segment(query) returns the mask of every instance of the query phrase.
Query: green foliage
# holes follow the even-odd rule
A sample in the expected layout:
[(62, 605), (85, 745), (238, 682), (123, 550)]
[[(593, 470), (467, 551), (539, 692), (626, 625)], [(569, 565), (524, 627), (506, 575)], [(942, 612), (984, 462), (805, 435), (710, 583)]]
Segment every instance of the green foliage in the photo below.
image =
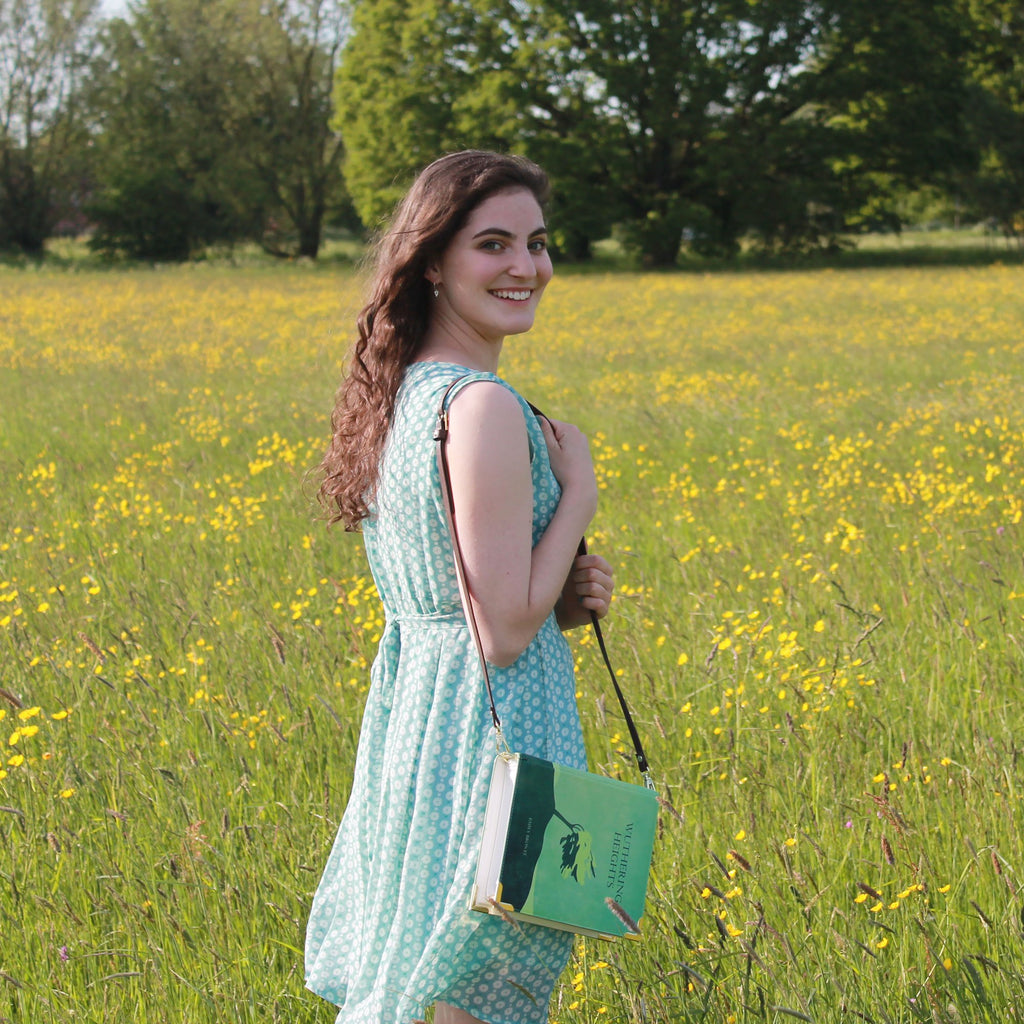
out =
[(907, 192), (939, 188), (955, 211), (1014, 238), (1024, 232), (1024, 15), (1016, 0), (729, 0), (716, 4), (649, 0), (140, 0), (106, 23), (97, 56), (98, 0), (0, 0), (0, 246), (38, 254), (50, 232), (84, 229), (87, 204), (98, 227), (94, 242), (101, 250), (158, 259), (185, 257), (215, 242), (254, 240), (276, 256), (317, 256), (326, 224), (375, 228), (390, 211), (415, 172), (441, 152), (472, 146), (526, 153), (553, 176), (552, 239), (560, 255), (581, 261), (612, 234), (642, 265), (672, 266), (681, 253), (725, 260), (752, 246), (770, 255), (836, 249), (851, 232), (901, 226)]
[(94, 241), (98, 248), (152, 258), (184, 258), (211, 242), (253, 237), (278, 254), (316, 257), (327, 217), (346, 206), (340, 175), (341, 141), (329, 127), (331, 82), (343, 26), (342, 10), (329, 0), (261, 4), (250, 0), (148, 0), (108, 26), (102, 58), (94, 65), (92, 105), (100, 131), (101, 171), (98, 195), (90, 210), (100, 226)]
[(970, 166), (974, 154), (965, 135), (966, 63), (971, 33), (957, 2), (933, 3), (915, 0), (887, 6), (851, 1), (843, 4), (843, 18), (823, 56), (820, 71), (822, 81), (821, 98), (830, 105), (837, 124), (849, 130), (860, 146), (853, 151), (861, 165), (874, 172), (890, 173), (914, 184), (932, 180), (938, 167), (949, 173)]
[(359, 4), (338, 82), (339, 123), (350, 147), (346, 175), (364, 218), (377, 220), (388, 210), (415, 168), (441, 150), (463, 145), (516, 147), (539, 160), (554, 176), (557, 240), (574, 256), (582, 256), (617, 223), (619, 237), (649, 265), (672, 265), (683, 240), (698, 254), (735, 255), (743, 237), (752, 236), (766, 249), (789, 251), (837, 243), (881, 180), (920, 182), (967, 162), (971, 150), (962, 140), (964, 28), (949, 2), (914, 0), (892, 8), (851, 0), (700, 5), (657, 0), (641, 5), (614, 0), (521, 0), (502, 4), (465, 0), (444, 4), (391, 0)]
[(94, 68), (91, 104), (99, 125), (102, 174), (90, 212), (98, 226), (91, 244), (102, 252), (123, 252), (142, 259), (184, 259), (208, 243), (241, 237), (253, 230), (253, 206), (260, 202), (258, 181), (243, 164), (223, 128), (231, 100), (230, 76), (224, 73), (231, 65), (232, 33), (240, 30), (230, 22), (226, 5), (198, 0), (152, 0), (130, 12), (129, 20), (115, 20), (107, 27), (102, 53)]
[(402, 38), (413, 31), (405, 0), (383, 0), (379, 3), (360, 3), (354, 7), (353, 30), (336, 77), (334, 99), (335, 113), (334, 124), (346, 140), (347, 155), (344, 166), (346, 184), (362, 222), (370, 227), (383, 218), (400, 199), (414, 171), (441, 150), (438, 119), (430, 116), (431, 97), (419, 88), (414, 96), (408, 95), (408, 60), (412, 58), (401, 50)]
[(346, 143), (345, 180), (363, 224), (373, 229), (383, 220), (404, 193), (416, 171), (445, 151), (473, 147), (509, 148), (513, 136), (502, 132), (499, 109), (495, 129), (485, 127), (474, 117), (473, 90), (478, 103), (494, 92), (494, 81), (482, 75), (486, 52), (480, 31), (488, 21), (471, 0), (365, 0), (354, 5), (352, 34), (345, 48), (335, 87), (336, 124)]
[(988, 220), (1009, 237), (1024, 237), (1024, 11), (1019, 4), (1005, 0), (970, 0), (967, 6), (973, 20), (970, 64), (973, 82), (969, 125), (973, 141), (982, 155), (977, 172), (960, 178), (958, 191), (981, 219)]
[(0, 142), (0, 249), (17, 249), (30, 254), (40, 254), (53, 222), (53, 212), (51, 198), (41, 186), (32, 162), (24, 150), (17, 147), (7, 138)]
[(262, 241), (267, 250), (279, 255), (318, 256), (327, 220), (351, 224), (354, 220), (341, 175), (342, 138), (331, 126), (334, 73), (347, 25), (347, 6), (340, 0), (278, 0), (263, 7), (250, 44), (237, 57), (237, 72), (231, 80), (229, 136), (239, 148), (244, 164), (254, 171), (265, 192), (268, 214), (264, 216)]
[(89, 163), (80, 102), (81, 79), (93, 42), (97, 0), (0, 0), (0, 248), (14, 248), (37, 256), (61, 217), (74, 217), (79, 211), (74, 207)]
[(131, 258), (149, 261), (181, 261), (187, 259), (203, 246), (236, 235), (228, 214), (214, 201), (205, 201), (192, 182), (169, 164), (154, 160), (143, 164), (128, 164), (118, 173), (110, 173), (106, 189), (89, 205), (89, 212), (98, 224), (88, 243), (93, 250), (108, 255), (121, 253)]

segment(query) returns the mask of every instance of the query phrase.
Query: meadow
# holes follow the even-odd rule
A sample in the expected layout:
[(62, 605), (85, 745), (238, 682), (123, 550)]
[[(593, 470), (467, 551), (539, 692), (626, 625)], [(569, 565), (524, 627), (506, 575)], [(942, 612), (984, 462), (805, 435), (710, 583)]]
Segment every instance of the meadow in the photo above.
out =
[[(617, 593), (605, 634), (644, 734), (663, 806), (641, 943), (580, 942), (551, 1012), (556, 1024), (1005, 1022), (1024, 1020), (1024, 712), (1024, 267), (987, 267), (713, 274), (556, 276), (532, 334), (507, 341), (502, 372), (538, 405), (589, 432), (603, 498), (589, 541), (616, 565)], [(383, 623), (358, 537), (323, 525), (306, 476), (319, 457), (360, 291), (359, 276), (343, 268), (229, 268), (198, 265), (170, 270), (0, 270), (0, 1023), (330, 1022), (333, 1009), (302, 989), (304, 918), (346, 800), (369, 664)], [(589, 753), (594, 770), (636, 777), (593, 639), (573, 638)]]

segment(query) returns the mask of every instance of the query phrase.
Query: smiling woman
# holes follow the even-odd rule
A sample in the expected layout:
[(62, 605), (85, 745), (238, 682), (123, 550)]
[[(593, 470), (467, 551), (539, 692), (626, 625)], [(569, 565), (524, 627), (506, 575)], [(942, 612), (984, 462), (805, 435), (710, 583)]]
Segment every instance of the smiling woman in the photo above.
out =
[(334, 517), (361, 529), (387, 620), (371, 675), (350, 799), (312, 908), (307, 935), (307, 985), (340, 1006), (340, 1024), (407, 1024), (435, 1004), (435, 1024), (545, 1024), (550, 995), (572, 949), (571, 935), (470, 911), (494, 751), (491, 717), (474, 643), (463, 614), (435, 452), (437, 406), (451, 392), (449, 470), (468, 585), (505, 734), (516, 750), (573, 767), (585, 767), (572, 657), (561, 631), (607, 612), (612, 590), (611, 568), (603, 557), (576, 553), (596, 508), (597, 487), (587, 439), (573, 426), (537, 416), (527, 402), (495, 374), (505, 337), (529, 331), (552, 270), (543, 213), (548, 181), (540, 169), (525, 159), (468, 151), (437, 160), (418, 177), (381, 244), (371, 298), (359, 319), (359, 340), (335, 410), (333, 442), (323, 461), (323, 496)]

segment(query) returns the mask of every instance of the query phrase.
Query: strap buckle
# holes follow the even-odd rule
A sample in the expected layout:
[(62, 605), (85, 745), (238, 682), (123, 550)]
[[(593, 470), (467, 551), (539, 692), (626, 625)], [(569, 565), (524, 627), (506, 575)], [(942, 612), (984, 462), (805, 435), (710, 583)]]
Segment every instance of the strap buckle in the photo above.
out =
[(448, 412), (447, 408), (442, 407), (438, 412), (438, 421), (433, 438), (437, 442), (443, 442), (447, 440), (449, 432), (449, 425)]
[(506, 739), (500, 724), (495, 726), (495, 742), (497, 755), (507, 762), (513, 759), (514, 755)]

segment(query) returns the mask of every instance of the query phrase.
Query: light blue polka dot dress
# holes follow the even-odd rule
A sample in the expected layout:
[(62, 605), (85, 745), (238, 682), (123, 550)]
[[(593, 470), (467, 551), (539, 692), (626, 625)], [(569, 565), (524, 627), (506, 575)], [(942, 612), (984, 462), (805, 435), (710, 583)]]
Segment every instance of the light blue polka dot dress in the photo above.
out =
[[(433, 436), (440, 399), (450, 382), (500, 379), (445, 363), (416, 363), (408, 369), (398, 398), (372, 517), (363, 524), (366, 552), (384, 607), (386, 624), (372, 669), (349, 802), (313, 903), (306, 939), (306, 986), (339, 1006), (338, 1024), (411, 1024), (436, 1000), (447, 1002), (491, 1024), (546, 1024), (551, 991), (571, 952), (572, 935), (536, 926), (510, 923), (469, 909), (495, 744), (486, 693), (472, 637), (464, 621), (445, 518)], [(491, 672), (498, 711), (511, 748), (575, 767), (586, 767), (570, 652), (552, 613), (517, 662)], [(538, 541), (556, 508), (561, 491), (551, 471), (541, 427), (525, 401), (520, 397), (529, 436), (533, 486), (533, 543)]]

